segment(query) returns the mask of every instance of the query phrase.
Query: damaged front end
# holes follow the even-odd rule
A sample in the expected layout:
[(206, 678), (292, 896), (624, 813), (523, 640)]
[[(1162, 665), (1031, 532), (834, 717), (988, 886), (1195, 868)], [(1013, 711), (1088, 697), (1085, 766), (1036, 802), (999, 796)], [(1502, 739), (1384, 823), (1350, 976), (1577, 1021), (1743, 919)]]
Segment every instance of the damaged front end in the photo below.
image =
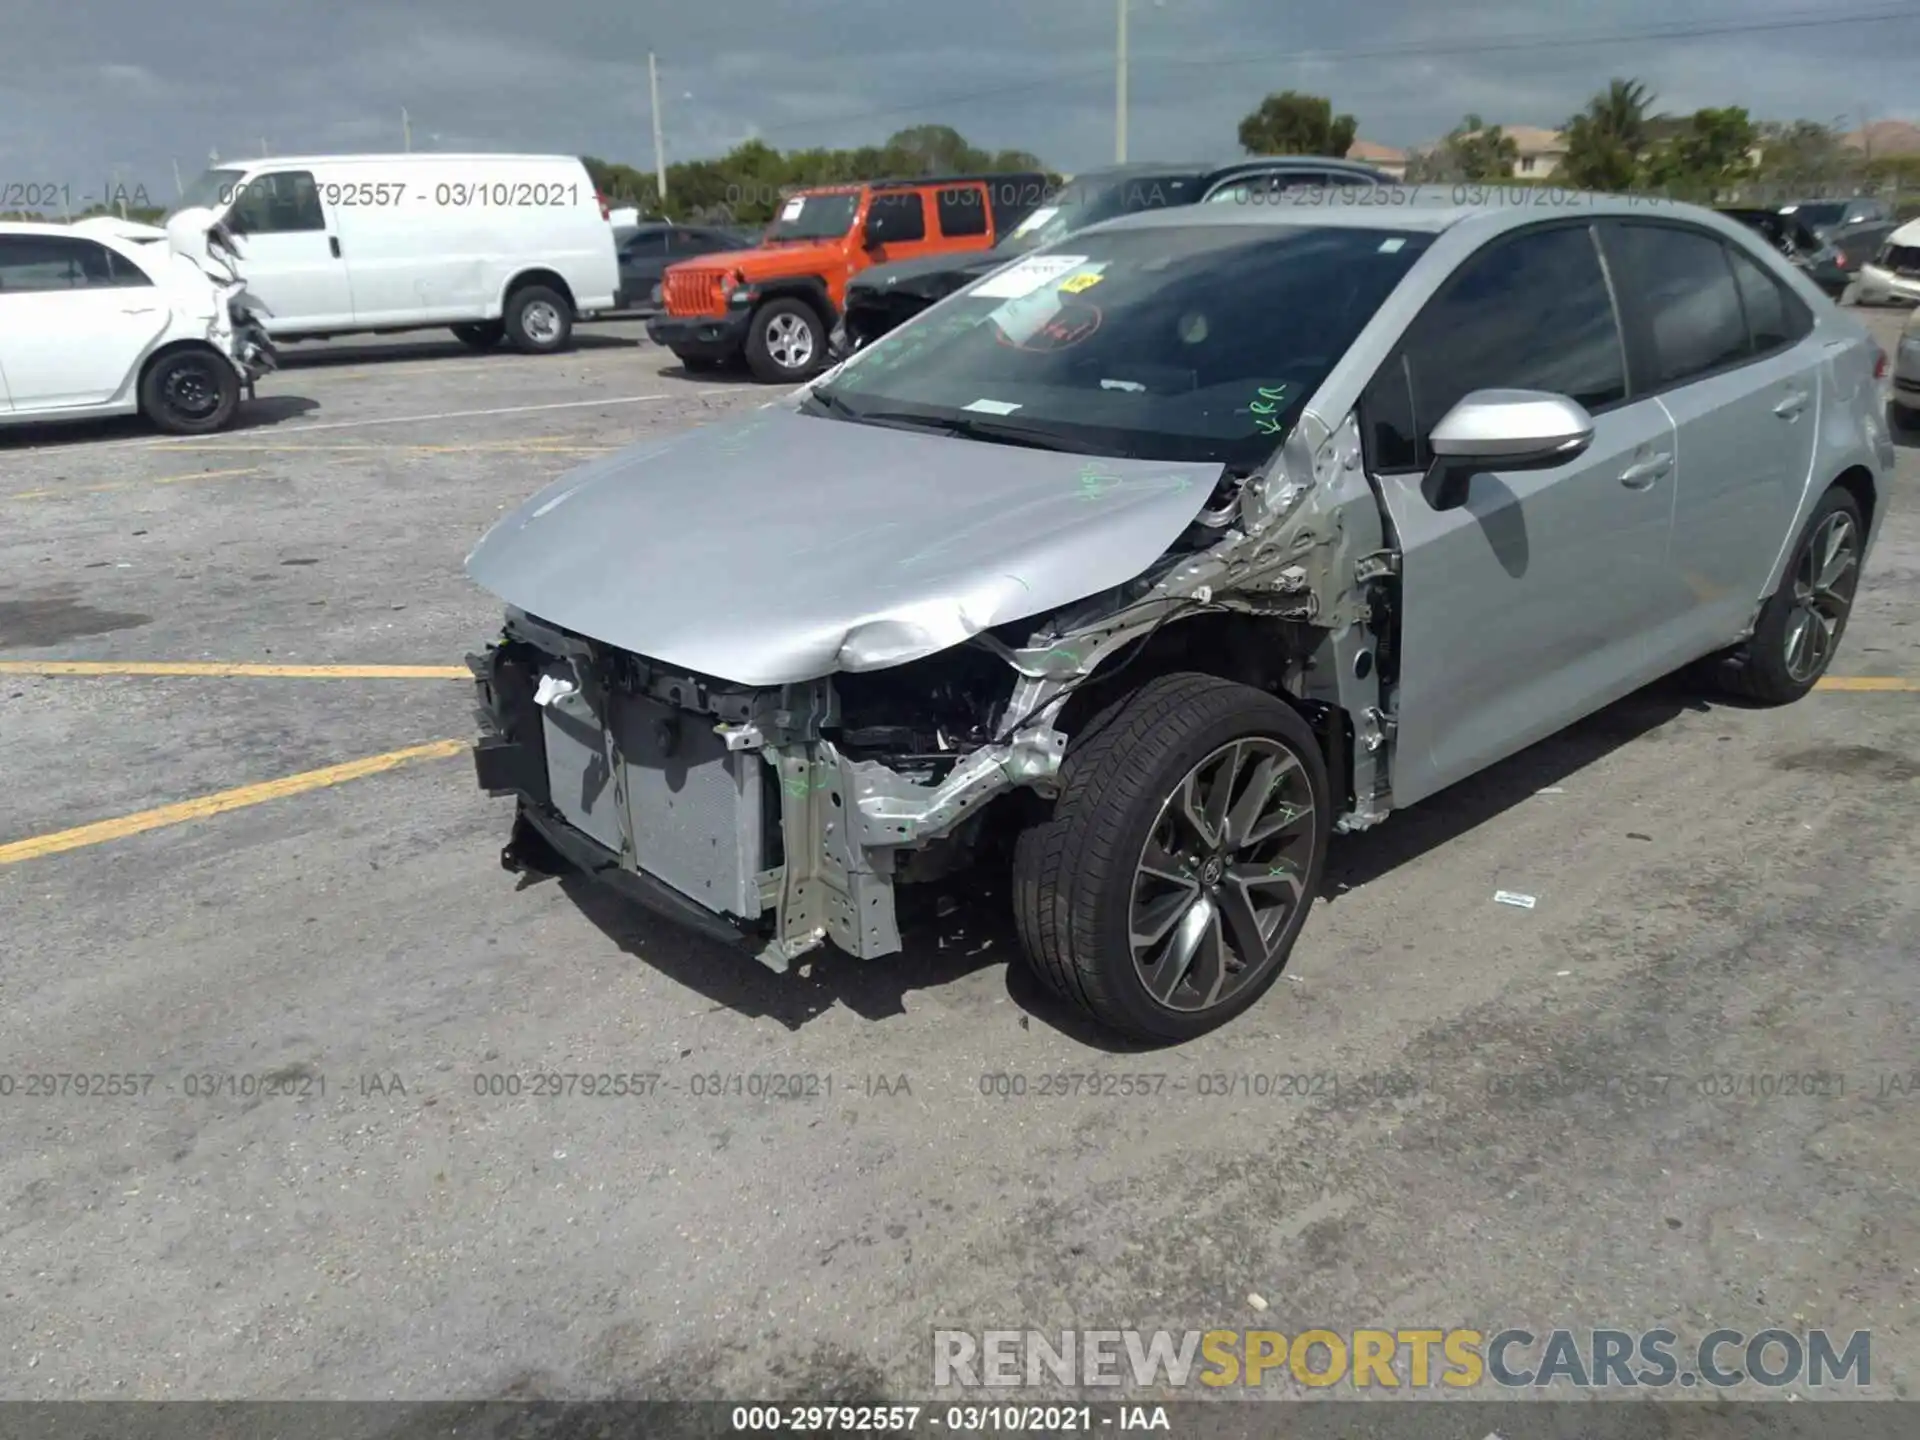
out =
[(1332, 431), (1308, 413), (1272, 465), (1256, 476), (1225, 476), (1172, 546), (1133, 580), (1023, 620), (990, 622), (940, 649), (865, 656), (848, 646), (832, 675), (756, 686), (710, 678), (582, 634), (510, 606), (502, 638), (472, 658), (484, 735), (474, 754), (482, 788), (520, 800), (514, 839), (502, 856), (509, 869), (582, 868), (701, 931), (748, 944), (777, 972), (825, 940), (860, 958), (901, 949), (895, 887), (965, 867), (1010, 808), (994, 803), (1019, 793), (1056, 795), (1071, 729), (1156, 664), (1203, 665), (1290, 698), (1315, 722), (1335, 777), (1342, 829), (1367, 826), (1386, 814), (1395, 558), (1388, 546), (1351, 421)]

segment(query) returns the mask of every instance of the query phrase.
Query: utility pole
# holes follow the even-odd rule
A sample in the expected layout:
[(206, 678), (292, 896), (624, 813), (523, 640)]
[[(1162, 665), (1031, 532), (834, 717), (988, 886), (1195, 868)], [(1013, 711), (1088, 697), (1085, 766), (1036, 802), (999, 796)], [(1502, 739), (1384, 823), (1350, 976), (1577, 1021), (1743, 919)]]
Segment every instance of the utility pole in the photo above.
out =
[(403, 149), (410, 154), (411, 144), (410, 119), (406, 108), (402, 107), (401, 116), (403, 131)]
[(268, 143), (265, 138), (261, 138), (259, 142), (261, 149), (261, 158), (268, 158), (270, 154)]
[(175, 181), (177, 197), (184, 197), (184, 187), (177, 159), (173, 159), (172, 164), (173, 177)]
[(648, 59), (651, 116), (657, 192), (660, 201), (664, 204), (667, 193), (666, 166), (663, 147), (663, 132), (656, 59), (654, 52), (649, 52)]
[(1115, 162), (1125, 164), (1127, 158), (1128, 74), (1128, 18), (1129, 0), (1117, 0), (1116, 93), (1115, 134)]

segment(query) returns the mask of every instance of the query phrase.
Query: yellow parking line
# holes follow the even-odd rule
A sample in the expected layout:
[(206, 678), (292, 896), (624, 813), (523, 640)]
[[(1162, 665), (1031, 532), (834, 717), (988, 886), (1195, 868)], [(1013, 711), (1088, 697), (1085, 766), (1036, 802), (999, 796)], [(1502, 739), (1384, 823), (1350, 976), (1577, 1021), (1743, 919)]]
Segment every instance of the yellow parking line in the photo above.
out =
[(244, 786), (113, 819), (0, 845), (0, 866), (90, 846), (312, 790), (334, 786), (350, 780), (381, 773), (418, 760), (453, 756), (468, 748), (468, 741), (448, 739), (398, 750), (270, 781)]
[(149, 480), (111, 482), (104, 484), (56, 489), (45, 489), (13, 493), (8, 498), (15, 500), (34, 500), (81, 493), (98, 493), (136, 488), (146, 484), (162, 485), (260, 474), (261, 467), (255, 467), (208, 471), (200, 471), (160, 477)]
[(404, 665), (305, 665), (228, 662), (94, 662), (72, 661), (0, 661), (0, 674), (21, 674), (45, 676), (154, 676), (376, 679), (473, 679), (472, 673), (463, 666)]
[(1815, 688), (1820, 690), (1846, 692), (1920, 692), (1920, 681), (1895, 677), (1865, 676), (1827, 677), (1818, 682)]

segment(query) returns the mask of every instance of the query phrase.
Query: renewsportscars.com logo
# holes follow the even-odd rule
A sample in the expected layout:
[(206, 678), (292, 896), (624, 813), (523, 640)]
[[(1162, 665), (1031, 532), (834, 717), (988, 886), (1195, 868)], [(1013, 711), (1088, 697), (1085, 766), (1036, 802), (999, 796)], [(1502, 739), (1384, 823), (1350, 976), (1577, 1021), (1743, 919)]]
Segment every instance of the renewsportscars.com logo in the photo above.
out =
[(1275, 1330), (1145, 1331), (935, 1330), (933, 1380), (935, 1387), (1252, 1387), (1293, 1383), (1318, 1388), (1346, 1385), (1356, 1389), (1574, 1388), (1579, 1389), (1825, 1385), (1871, 1383), (1871, 1331), (1853, 1331), (1840, 1342), (1826, 1330), (1714, 1331), (1689, 1346), (1672, 1330), (1554, 1329), (1541, 1335), (1518, 1327), (1496, 1331), (1424, 1329), (1305, 1330), (1291, 1335)]

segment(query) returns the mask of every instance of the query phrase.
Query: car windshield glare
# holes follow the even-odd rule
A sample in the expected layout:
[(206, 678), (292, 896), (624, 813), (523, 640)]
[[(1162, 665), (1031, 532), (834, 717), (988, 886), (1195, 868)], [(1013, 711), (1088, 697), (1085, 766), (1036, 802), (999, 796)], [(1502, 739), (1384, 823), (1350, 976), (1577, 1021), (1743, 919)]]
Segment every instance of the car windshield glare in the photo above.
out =
[(1430, 236), (1359, 227), (1205, 225), (1085, 234), (1020, 259), (970, 286), (861, 351), (824, 388), (831, 412), (847, 419), (979, 428), (1099, 455), (1256, 467), (1280, 444), (1312, 394), (1429, 242)]
[(847, 234), (859, 209), (859, 192), (834, 192), (793, 196), (785, 201), (763, 237), (768, 241), (809, 239), (814, 240), (837, 239)]

